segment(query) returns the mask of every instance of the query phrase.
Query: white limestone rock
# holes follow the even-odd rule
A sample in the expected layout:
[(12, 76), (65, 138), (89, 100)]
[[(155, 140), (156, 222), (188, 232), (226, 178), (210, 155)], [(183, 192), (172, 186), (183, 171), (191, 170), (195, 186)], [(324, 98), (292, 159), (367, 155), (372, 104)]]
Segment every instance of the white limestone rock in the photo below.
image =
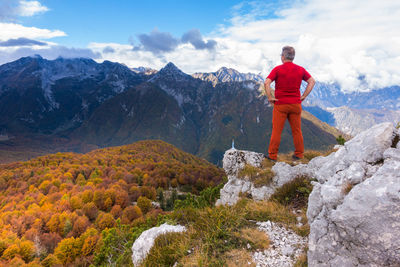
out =
[(154, 227), (143, 232), (135, 241), (132, 247), (132, 261), (134, 266), (139, 266), (141, 262), (145, 259), (150, 250), (154, 244), (154, 240), (160, 235), (164, 234), (168, 232), (182, 232), (186, 231), (186, 227), (178, 225), (175, 226), (164, 223), (158, 227)]
[(234, 205), (239, 199), (240, 193), (248, 194), (255, 200), (264, 200), (269, 198), (274, 193), (276, 189), (280, 187), (284, 184), (292, 180), (299, 175), (308, 174), (309, 172), (305, 165), (301, 164), (294, 167), (282, 162), (277, 163), (271, 168), (275, 175), (272, 180), (271, 184), (258, 187), (254, 186), (254, 184), (245, 177), (238, 178), (238, 174), (243, 167), (247, 164), (257, 167), (260, 167), (265, 155), (261, 153), (231, 149), (225, 152), (223, 160), (223, 167), (228, 177), (228, 181), (220, 191), (220, 199), (216, 201), (216, 205)]
[(307, 215), (310, 225), (308, 263), (309, 267), (318, 266), (400, 266), (400, 147), (394, 147), (393, 141), (398, 133), (391, 123), (383, 123), (357, 135), (336, 152), (324, 158), (320, 157), (312, 160), (308, 165), (309, 171), (318, 179), (309, 198)]

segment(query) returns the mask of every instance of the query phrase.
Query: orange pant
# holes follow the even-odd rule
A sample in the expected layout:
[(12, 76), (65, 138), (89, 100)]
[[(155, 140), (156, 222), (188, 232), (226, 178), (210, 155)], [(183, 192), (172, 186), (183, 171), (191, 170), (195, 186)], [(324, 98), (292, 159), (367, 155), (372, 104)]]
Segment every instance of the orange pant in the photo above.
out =
[(303, 158), (304, 150), (304, 146), (302, 133), (301, 128), (301, 113), (302, 109), (301, 104), (283, 104), (281, 105), (274, 105), (273, 111), (272, 128), (272, 133), (269, 146), (268, 152), (271, 159), (277, 159), (277, 156), (281, 139), (281, 135), (286, 119), (289, 121), (292, 131), (293, 140), (295, 148), (295, 155), (300, 158)]

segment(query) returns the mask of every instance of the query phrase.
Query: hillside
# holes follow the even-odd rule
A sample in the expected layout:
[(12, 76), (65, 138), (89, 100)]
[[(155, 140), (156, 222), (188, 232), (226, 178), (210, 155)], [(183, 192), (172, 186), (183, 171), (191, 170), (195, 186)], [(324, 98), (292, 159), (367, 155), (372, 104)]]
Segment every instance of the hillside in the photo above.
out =
[[(57, 263), (87, 266), (94, 262), (97, 266), (105, 263), (109, 255), (103, 250), (108, 248), (108, 238), (115, 238), (122, 228), (139, 232), (156, 223), (165, 210), (171, 209), (176, 198), (186, 199), (183, 191), (197, 194), (207, 187), (219, 185), (224, 179), (224, 172), (206, 161), (184, 152), (162, 141), (143, 141), (129, 145), (96, 150), (86, 154), (59, 153), (36, 158), (29, 161), (0, 165), (0, 254), (1, 264), (8, 265), (23, 261), (32, 265), (52, 266)], [(129, 244), (119, 240), (120, 249)], [(151, 202), (158, 200), (158, 205)], [(108, 237), (108, 233), (115, 233)]]

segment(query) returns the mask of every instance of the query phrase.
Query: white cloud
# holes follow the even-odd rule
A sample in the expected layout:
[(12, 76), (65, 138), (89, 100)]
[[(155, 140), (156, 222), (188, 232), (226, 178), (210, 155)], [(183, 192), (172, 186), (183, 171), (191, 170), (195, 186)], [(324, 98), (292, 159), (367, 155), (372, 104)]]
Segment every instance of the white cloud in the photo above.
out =
[(13, 23), (0, 23), (0, 40), (5, 41), (9, 39), (14, 39), (24, 37), (22, 38), (37, 39), (48, 39), (62, 36), (66, 36), (65, 32), (58, 30), (52, 30), (44, 29), (33, 27), (26, 27), (22, 25)]
[[(400, 64), (400, 40), (399, 36), (400, 18), (400, 1), (352, 0), (304, 0), (291, 3), (285, 2), (279, 6), (270, 3), (258, 2), (245, 2), (234, 7), (230, 25), (220, 26), (205, 39), (213, 38), (217, 43), (214, 51), (199, 51), (188, 45), (179, 45), (176, 50), (158, 55), (141, 51), (132, 51), (132, 47), (115, 44), (92, 44), (89, 47), (102, 54), (105, 59), (122, 62), (132, 67), (142, 65), (155, 68), (159, 68), (169, 61), (173, 62), (184, 71), (190, 73), (198, 71), (214, 71), (223, 66), (232, 67), (244, 72), (262, 73), (265, 77), (275, 65), (280, 63), (279, 53), (284, 45), (293, 45), (296, 49), (295, 63), (305, 66), (317, 80), (325, 82), (339, 82), (345, 91), (366, 90), (400, 84), (400, 75), (398, 71)], [(102, 53), (102, 50), (108, 45), (114, 49), (114, 53)]]
[(17, 14), (21, 16), (32, 16), (41, 13), (43, 13), (49, 10), (46, 6), (44, 6), (38, 1), (31, 1), (21, 0), (20, 2), (19, 0), (19, 5), (17, 9)]
[(21, 46), (5, 47), (0, 47), (0, 64), (3, 64), (12, 61), (16, 60), (22, 57), (31, 56), (38, 54), (47, 59), (52, 60), (58, 57), (71, 58), (80, 57), (96, 59), (102, 56), (88, 48), (72, 48), (50, 43), (48, 41), (47, 46), (37, 45), (30, 46), (26, 47)]

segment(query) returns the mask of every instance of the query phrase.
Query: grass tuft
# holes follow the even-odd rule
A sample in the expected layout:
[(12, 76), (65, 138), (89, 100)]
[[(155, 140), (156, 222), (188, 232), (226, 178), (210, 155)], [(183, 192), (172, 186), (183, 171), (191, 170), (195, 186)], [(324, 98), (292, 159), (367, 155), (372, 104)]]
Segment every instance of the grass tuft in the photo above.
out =
[(301, 175), (303, 176), (298, 176), (294, 179), (276, 190), (270, 199), (278, 202), (284, 205), (290, 206), (296, 209), (306, 207), (308, 202), (308, 197), (312, 190), (311, 178), (307, 176)]
[(288, 208), (284, 206), (279, 203), (271, 201), (250, 201), (246, 199), (241, 199), (235, 207), (240, 210), (244, 209), (246, 219), (251, 220), (262, 221), (266, 221), (270, 220), (276, 222), (280, 222), (286, 224), (294, 224), (297, 222), (296, 217)]
[(308, 261), (307, 257), (307, 253), (305, 252), (299, 256), (294, 264), (294, 267), (307, 267), (308, 265), (307, 261)]
[(269, 168), (268, 167), (262, 168), (258, 168), (250, 165), (246, 165), (238, 174), (238, 178), (247, 178), (253, 183), (255, 187), (260, 187), (265, 185), (269, 185), (272, 181), (274, 176), (275, 176), (274, 172)]
[(251, 253), (245, 249), (235, 249), (225, 253), (225, 255), (226, 261), (225, 266), (230, 267), (241, 267), (243, 266), (256, 267), (256, 265), (253, 261)]
[(238, 237), (251, 246), (251, 249), (255, 249), (255, 250), (259, 249), (264, 250), (264, 249), (268, 249), (270, 244), (270, 241), (267, 234), (266, 233), (255, 228), (249, 227), (248, 227), (241, 229), (240, 233), (236, 233)]
[(177, 233), (171, 232), (159, 236), (155, 239), (154, 244), (145, 260), (143, 261), (142, 266), (173, 266), (177, 260), (185, 255), (190, 247), (189, 239), (187, 233)]

